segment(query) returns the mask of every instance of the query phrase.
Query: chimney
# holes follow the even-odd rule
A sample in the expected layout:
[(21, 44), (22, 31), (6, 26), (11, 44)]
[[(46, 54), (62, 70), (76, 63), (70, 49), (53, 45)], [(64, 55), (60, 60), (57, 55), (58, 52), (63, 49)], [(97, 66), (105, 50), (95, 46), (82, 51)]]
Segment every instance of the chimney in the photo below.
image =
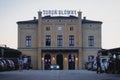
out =
[(34, 17), (34, 20), (36, 20), (36, 17)]
[(86, 20), (86, 17), (83, 17), (84, 20)]

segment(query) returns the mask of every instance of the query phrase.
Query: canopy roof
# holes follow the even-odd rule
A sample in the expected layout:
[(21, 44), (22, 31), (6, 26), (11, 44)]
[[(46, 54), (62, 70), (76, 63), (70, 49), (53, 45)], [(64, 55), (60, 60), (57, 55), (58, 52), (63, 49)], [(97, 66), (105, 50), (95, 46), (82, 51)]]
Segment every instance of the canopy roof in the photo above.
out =
[(19, 58), (21, 54), (21, 52), (15, 49), (10, 48), (6, 47), (0, 47), (0, 57), (9, 58)]

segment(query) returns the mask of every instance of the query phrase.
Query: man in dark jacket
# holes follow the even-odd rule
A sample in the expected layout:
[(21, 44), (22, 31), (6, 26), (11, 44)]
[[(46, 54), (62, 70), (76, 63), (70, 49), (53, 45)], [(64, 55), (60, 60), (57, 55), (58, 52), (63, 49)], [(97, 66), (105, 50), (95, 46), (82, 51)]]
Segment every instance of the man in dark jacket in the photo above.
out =
[(101, 66), (100, 57), (100, 53), (98, 53), (96, 58), (97, 66), (97, 75), (100, 71), (101, 74)]

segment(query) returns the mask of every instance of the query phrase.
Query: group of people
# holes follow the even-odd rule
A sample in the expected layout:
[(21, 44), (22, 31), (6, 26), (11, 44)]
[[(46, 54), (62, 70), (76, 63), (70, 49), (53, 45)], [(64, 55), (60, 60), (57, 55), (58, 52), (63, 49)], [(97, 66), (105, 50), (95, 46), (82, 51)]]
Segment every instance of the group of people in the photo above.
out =
[[(112, 55), (108, 55), (109, 57), (109, 59), (107, 63), (108, 63), (108, 65), (106, 69), (105, 70), (106, 73), (110, 73), (114, 71), (115, 67), (115, 60)], [(102, 72), (101, 59), (100, 60), (101, 53), (98, 53), (96, 58), (97, 70), (96, 69), (97, 74)]]
[(21, 57), (18, 61), (19, 65), (19, 70), (27, 69), (29, 69), (27, 70), (32, 69), (32, 67), (30, 63), (28, 62), (24, 62), (24, 61)]

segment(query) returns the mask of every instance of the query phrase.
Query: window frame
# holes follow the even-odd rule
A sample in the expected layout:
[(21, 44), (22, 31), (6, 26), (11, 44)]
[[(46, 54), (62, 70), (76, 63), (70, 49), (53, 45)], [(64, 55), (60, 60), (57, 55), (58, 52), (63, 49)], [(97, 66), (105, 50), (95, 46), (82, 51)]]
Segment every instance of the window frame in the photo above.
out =
[(45, 45), (46, 47), (49, 46), (47, 47), (51, 46), (51, 35), (46, 35), (45, 38)]
[(73, 35), (69, 35), (69, 47), (71, 47), (75, 46), (75, 36)]
[(46, 31), (50, 31), (50, 27), (48, 25), (46, 28)]
[(71, 28), (70, 26), (70, 31), (73, 31), (74, 29), (73, 25)]
[(31, 47), (32, 43), (31, 45), (32, 37), (30, 36), (26, 36), (25, 41), (26, 48), (27, 47)]
[(62, 47), (63, 45), (63, 35), (57, 35), (57, 47)]
[(88, 46), (90, 47), (94, 47), (94, 36), (88, 36)]

